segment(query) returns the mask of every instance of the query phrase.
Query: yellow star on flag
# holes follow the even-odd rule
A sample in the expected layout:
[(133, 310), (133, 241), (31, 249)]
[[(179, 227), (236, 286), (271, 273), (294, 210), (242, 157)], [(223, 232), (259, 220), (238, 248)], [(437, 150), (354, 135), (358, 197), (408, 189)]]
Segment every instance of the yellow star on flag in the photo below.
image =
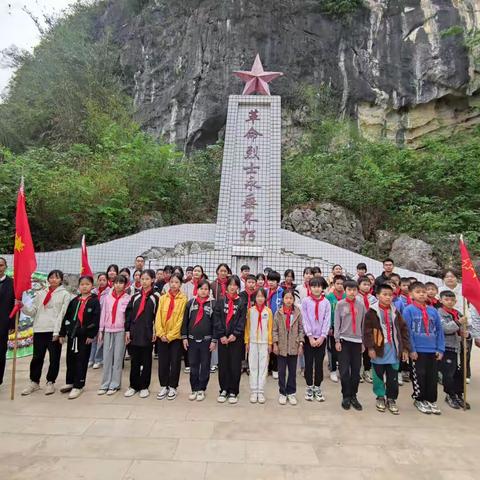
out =
[(22, 238), (16, 234), (15, 236), (15, 240), (14, 249), (15, 250), (19, 252), (22, 252), (25, 246), (26, 245), (22, 242)]

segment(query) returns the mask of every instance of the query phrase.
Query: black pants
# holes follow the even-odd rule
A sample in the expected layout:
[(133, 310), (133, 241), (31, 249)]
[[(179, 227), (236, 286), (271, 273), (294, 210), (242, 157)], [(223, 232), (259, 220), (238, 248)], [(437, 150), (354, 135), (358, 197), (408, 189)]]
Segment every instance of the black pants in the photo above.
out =
[(308, 337), (305, 337), (304, 349), (305, 365), (305, 369), (304, 373), (307, 386), (313, 386), (320, 387), (323, 380), (323, 364), (326, 346), (326, 338), (320, 347), (312, 347)]
[(158, 374), (160, 385), (163, 387), (177, 388), (178, 386), (181, 367), (181, 357), (184, 349), (180, 338), (169, 342), (162, 342), (161, 340), (157, 340), (158, 350)]
[(269, 357), (269, 364), (268, 369), (269, 373), (274, 371), (277, 372), (278, 372), (278, 364), (277, 355), (272, 352)]
[(3, 383), (4, 375), (6, 364), (6, 358), (8, 346), (8, 331), (4, 332), (1, 332), (0, 335), (0, 385)]
[(342, 349), (339, 353), (339, 370), (341, 378), (342, 394), (343, 398), (350, 398), (357, 395), (360, 376), (360, 371), (362, 355), (362, 344), (343, 340), (341, 341)]
[[(371, 366), (372, 366), (370, 358), (368, 353), (368, 349), (365, 349), (365, 350), (362, 355), (363, 359), (363, 365), (364, 371), (368, 371), (371, 370)], [(391, 398), (393, 398), (392, 396)]]
[[(278, 363), (279, 385), (279, 391), (281, 395), (290, 395), (296, 393), (296, 375), (298, 355), (293, 355), (283, 356), (277, 355)], [(288, 370), (288, 379), (287, 376), (287, 368)]]
[(419, 358), (415, 361), (412, 361), (411, 370), (411, 374), (413, 389), (412, 397), (416, 400), (420, 401), (437, 402), (438, 363), (434, 353), (417, 353)]
[[(473, 340), (472, 338), (468, 338), (467, 341), (467, 378), (471, 378), (471, 368), (470, 363)], [(462, 342), (462, 349), (461, 353), (462, 363), (463, 361), (463, 340)]]
[[(388, 364), (381, 364), (373, 363), (373, 369), (374, 373), (373, 378), (373, 388), (378, 398), (386, 396), (388, 399), (397, 400), (399, 391), (398, 380), (398, 372), (397, 365)], [(378, 382), (382, 381), (379, 387), (377, 384), (377, 380), (374, 376), (378, 377)]]
[(130, 387), (137, 391), (146, 389), (150, 386), (152, 363), (152, 345), (144, 346), (138, 346), (130, 345), (130, 361), (131, 365), (130, 372)]
[(328, 342), (328, 345), (327, 345), (330, 356), (330, 363), (329, 367), (331, 372), (336, 372), (337, 368), (338, 358), (338, 352), (336, 351), (335, 344), (335, 340), (333, 335), (329, 335), (327, 338)]
[(49, 382), (55, 383), (59, 373), (62, 344), (58, 341), (52, 342), (53, 332), (39, 332), (33, 334), (33, 356), (30, 363), (30, 379), (32, 382), (39, 383), (41, 378), (42, 370), (47, 350), (49, 354), (49, 366), (46, 378), (48, 383)]
[(242, 354), (243, 348), (242, 346), (243, 338), (237, 338), (234, 342), (228, 343), (226, 346), (219, 342), (218, 345), (218, 359), (219, 363), (218, 368), (220, 391), (225, 391), (229, 394), (238, 395), (241, 373)]
[(445, 351), (445, 353), (440, 364), (442, 375), (443, 390), (447, 394), (452, 396), (459, 395), (463, 395), (463, 355), (459, 363), (458, 358), (459, 353), (452, 351)]
[(210, 374), (210, 369), (211, 353), (209, 349), (211, 343), (210, 339), (198, 342), (192, 339), (189, 339), (189, 345), (188, 352), (190, 368), (190, 381), (192, 392), (205, 391), (209, 382)]
[(187, 368), (190, 367), (190, 363), (188, 351), (183, 348), (183, 346), (182, 345), (182, 350), (181, 357), (182, 357), (184, 361), (184, 365), (186, 369)]
[(401, 361), (400, 364), (400, 372), (402, 372), (409, 373), (411, 376), (411, 367), (409, 363), (407, 362)]
[(91, 344), (86, 344), (87, 337), (76, 337), (72, 339), (68, 337), (67, 348), (67, 354), (66, 363), (67, 367), (66, 374), (66, 383), (73, 386), (73, 388), (80, 389), (84, 388), (86, 380), (89, 358), (91, 350)]

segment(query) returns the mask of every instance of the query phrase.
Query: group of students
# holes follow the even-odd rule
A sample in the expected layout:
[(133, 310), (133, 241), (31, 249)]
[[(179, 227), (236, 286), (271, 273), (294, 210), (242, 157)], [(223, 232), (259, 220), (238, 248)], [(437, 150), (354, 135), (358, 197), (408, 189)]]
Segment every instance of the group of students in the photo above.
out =
[[(319, 267), (304, 268), (302, 284), (296, 286), (294, 270), (285, 270), (283, 282), (279, 273), (269, 268), (257, 275), (251, 274), (248, 266), (242, 266), (239, 276), (233, 274), (227, 263), (217, 266), (215, 279), (210, 283), (201, 265), (189, 267), (186, 275), (181, 267), (166, 266), (156, 272), (145, 267), (143, 256), (136, 259), (134, 272), (111, 265), (94, 280), (91, 276), (80, 276), (77, 293), (73, 298), (63, 285), (63, 273), (55, 269), (48, 274), (49, 288), (36, 292), (32, 305), (21, 305), (23, 312), (33, 318), (33, 355), (30, 365), (30, 382), (21, 395), (29, 395), (39, 390), (43, 364), (47, 350), (50, 358), (45, 395), (53, 394), (60, 365), (62, 346), (66, 342), (66, 385), (59, 390), (71, 399), (79, 398), (84, 388), (89, 366), (104, 366), (98, 395), (114, 395), (120, 390), (125, 359), (130, 359), (129, 387), (124, 393), (125, 397), (149, 397), (153, 358), (158, 358), (159, 400), (176, 398), (183, 355), (190, 377), (190, 400), (204, 401), (211, 373), (218, 367), (219, 403), (237, 404), (242, 371), (249, 373), (250, 403), (265, 403), (265, 384), (269, 371), (278, 382), (280, 404), (297, 405), (297, 370), (299, 364), (306, 380), (305, 400), (323, 402), (324, 357), (328, 352), (330, 377), (336, 383), (340, 377), (343, 409), (363, 410), (357, 396), (360, 381), (373, 383), (377, 411), (398, 414), (399, 385), (408, 379), (412, 381), (414, 405), (423, 414), (441, 414), (437, 401), (437, 387), (440, 371), (447, 404), (454, 409), (469, 408), (463, 397), (463, 372), (462, 337), (471, 337), (462, 313), (455, 309), (457, 299), (453, 288), (445, 287), (439, 294), (436, 284), (424, 284), (413, 278), (401, 278), (394, 273), (392, 259), (384, 260), (384, 272), (377, 278), (367, 272), (366, 264), (359, 264), (354, 278), (346, 277), (340, 265), (335, 265), (325, 279)], [(13, 306), (13, 289), (5, 276), (6, 262), (0, 257), (0, 306)]]

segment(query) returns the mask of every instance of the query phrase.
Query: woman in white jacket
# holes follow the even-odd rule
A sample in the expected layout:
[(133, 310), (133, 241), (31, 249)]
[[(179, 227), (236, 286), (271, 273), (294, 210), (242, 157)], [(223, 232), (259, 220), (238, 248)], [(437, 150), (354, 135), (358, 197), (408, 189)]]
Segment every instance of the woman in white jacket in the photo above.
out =
[(59, 270), (53, 270), (48, 275), (49, 288), (40, 290), (36, 293), (31, 306), (22, 305), (22, 313), (33, 317), (33, 355), (30, 365), (30, 384), (22, 391), (22, 395), (28, 395), (40, 389), (39, 385), (44, 361), (47, 349), (49, 353), (49, 367), (46, 378), (47, 382), (45, 394), (50, 395), (55, 392), (55, 384), (59, 371), (62, 346), (58, 340), (60, 327), (71, 297), (70, 293), (63, 287), (63, 273)]

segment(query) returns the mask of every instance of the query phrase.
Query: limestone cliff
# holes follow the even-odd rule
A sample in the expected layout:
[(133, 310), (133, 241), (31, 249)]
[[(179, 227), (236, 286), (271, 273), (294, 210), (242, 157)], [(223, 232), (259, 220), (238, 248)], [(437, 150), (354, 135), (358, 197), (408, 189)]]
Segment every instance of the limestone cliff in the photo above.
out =
[(111, 0), (99, 24), (110, 31), (122, 47), (121, 64), (128, 88), (135, 100), (138, 120), (146, 130), (182, 145), (187, 149), (213, 143), (221, 134), (225, 121), (228, 94), (241, 92), (241, 82), (232, 76), (232, 69), (249, 69), (257, 50), (261, 55), (265, 68), (284, 71), (286, 75), (273, 84), (272, 91), (283, 96), (286, 102), (300, 84), (314, 85), (329, 84), (340, 98), (339, 114), (353, 116), (367, 136), (384, 136), (400, 143), (418, 145), (420, 136), (434, 132), (447, 133), (479, 123), (479, 77), (462, 34), (444, 35), (447, 28), (459, 26), (466, 32), (475, 30), (480, 22), (480, 0), (365, 0), (365, 6), (345, 17), (330, 16), (321, 12), (319, 0), (136, 0), (136, 10), (124, 7), (132, 0), (115, 1)]

